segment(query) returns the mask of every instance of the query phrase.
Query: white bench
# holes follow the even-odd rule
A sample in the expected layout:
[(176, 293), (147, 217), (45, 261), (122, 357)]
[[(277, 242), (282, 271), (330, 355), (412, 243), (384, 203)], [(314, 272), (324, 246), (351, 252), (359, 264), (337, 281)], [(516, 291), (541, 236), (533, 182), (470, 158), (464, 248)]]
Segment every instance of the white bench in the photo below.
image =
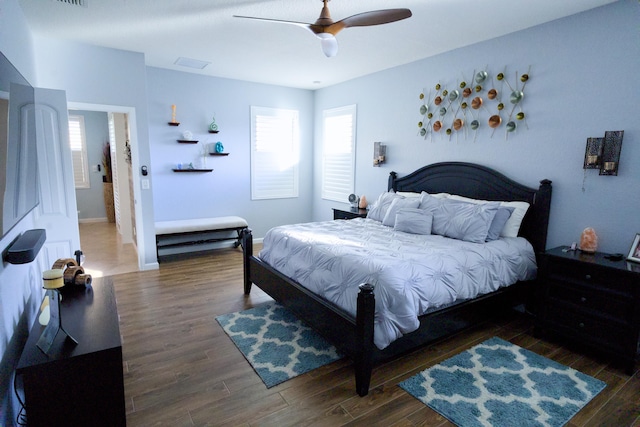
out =
[(241, 244), (241, 231), (248, 228), (248, 223), (244, 218), (236, 216), (219, 217), (155, 222), (157, 256), (159, 261), (171, 257), (216, 249), (216, 243), (233, 240), (236, 248)]

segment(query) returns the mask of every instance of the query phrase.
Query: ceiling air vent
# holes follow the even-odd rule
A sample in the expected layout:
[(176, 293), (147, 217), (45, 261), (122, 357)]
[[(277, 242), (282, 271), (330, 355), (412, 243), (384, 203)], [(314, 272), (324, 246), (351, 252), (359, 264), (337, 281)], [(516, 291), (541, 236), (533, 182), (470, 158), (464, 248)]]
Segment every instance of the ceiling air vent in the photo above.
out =
[(74, 6), (87, 7), (88, 0), (55, 0), (59, 3), (62, 3)]

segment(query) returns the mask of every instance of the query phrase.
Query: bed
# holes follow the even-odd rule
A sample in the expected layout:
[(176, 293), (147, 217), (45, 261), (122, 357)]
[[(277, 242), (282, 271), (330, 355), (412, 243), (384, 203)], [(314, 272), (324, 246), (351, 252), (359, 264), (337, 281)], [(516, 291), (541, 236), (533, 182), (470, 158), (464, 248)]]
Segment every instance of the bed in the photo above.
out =
[[(354, 362), (356, 391), (361, 397), (368, 393), (373, 367), (419, 347), (443, 338), (485, 320), (492, 314), (527, 301), (535, 282), (534, 276), (482, 295), (419, 315), (417, 329), (391, 341), (388, 345), (375, 345), (374, 340), (376, 300), (375, 287), (369, 283), (358, 284), (359, 291), (355, 296), (355, 313), (311, 291), (289, 276), (253, 254), (253, 242), (250, 230), (244, 230), (242, 237), (244, 272), (244, 292), (249, 295), (253, 283), (319, 332)], [(430, 194), (446, 193), (474, 199), (492, 201), (524, 201), (530, 205), (519, 229), (518, 236), (523, 237), (530, 243), (535, 257), (545, 250), (551, 197), (551, 180), (542, 180), (538, 189), (529, 188), (489, 168), (475, 164), (456, 162), (446, 162), (425, 166), (406, 176), (399, 178), (395, 172), (391, 172), (387, 190), (406, 193), (417, 193), (426, 192)]]

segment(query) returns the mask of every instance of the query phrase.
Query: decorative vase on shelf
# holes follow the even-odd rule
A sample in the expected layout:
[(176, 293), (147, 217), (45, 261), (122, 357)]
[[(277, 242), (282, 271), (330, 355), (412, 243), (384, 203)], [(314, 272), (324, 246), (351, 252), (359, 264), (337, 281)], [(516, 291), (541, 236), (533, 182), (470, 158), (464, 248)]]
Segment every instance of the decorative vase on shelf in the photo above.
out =
[(224, 148), (223, 144), (219, 141), (215, 143), (215, 152), (218, 153), (222, 153), (224, 152)]
[(215, 121), (215, 117), (213, 117), (213, 119), (210, 125), (209, 126), (209, 132), (213, 133), (217, 133), (218, 131), (218, 126)]

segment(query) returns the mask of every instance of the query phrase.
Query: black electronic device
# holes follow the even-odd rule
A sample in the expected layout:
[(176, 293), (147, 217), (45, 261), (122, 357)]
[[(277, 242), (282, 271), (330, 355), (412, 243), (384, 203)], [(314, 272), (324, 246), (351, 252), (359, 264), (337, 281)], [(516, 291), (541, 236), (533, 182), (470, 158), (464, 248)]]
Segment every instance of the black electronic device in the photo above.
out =
[(25, 232), (16, 239), (7, 250), (4, 256), (4, 261), (13, 264), (24, 264), (32, 262), (38, 254), (46, 239), (46, 231), (43, 229), (33, 229)]
[(623, 259), (624, 257), (624, 255), (620, 253), (612, 253), (614, 254), (609, 254), (604, 256), (604, 258), (605, 258), (612, 261), (619, 261)]

